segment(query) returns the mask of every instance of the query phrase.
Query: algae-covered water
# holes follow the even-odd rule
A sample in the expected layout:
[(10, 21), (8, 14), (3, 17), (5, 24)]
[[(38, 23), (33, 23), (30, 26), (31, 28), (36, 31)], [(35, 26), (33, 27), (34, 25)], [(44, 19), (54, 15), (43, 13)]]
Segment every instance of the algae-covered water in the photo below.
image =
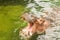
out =
[[(20, 5), (15, 5), (13, 6), (13, 5), (11, 6), (11, 5), (7, 5), (7, 6), (0, 6), (0, 40), (19, 40), (19, 36), (18, 36), (18, 29), (26, 24), (22, 24), (24, 22), (20, 20), (20, 16), (24, 10), (25, 7)], [(22, 25), (21, 25), (22, 24)]]

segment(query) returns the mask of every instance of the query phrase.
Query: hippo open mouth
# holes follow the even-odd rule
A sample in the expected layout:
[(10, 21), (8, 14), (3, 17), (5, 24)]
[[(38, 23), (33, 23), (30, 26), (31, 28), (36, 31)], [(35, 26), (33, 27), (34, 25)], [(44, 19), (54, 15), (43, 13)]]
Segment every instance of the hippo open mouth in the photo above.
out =
[(32, 17), (32, 14), (24, 13), (22, 16), (23, 20), (27, 21), (28, 23), (26, 27), (22, 29), (19, 33), (20, 36), (27, 38), (31, 37), (34, 33), (40, 34), (44, 32), (45, 32), (45, 31), (48, 27), (50, 23), (51, 22), (43, 18), (38, 18), (33, 15)]

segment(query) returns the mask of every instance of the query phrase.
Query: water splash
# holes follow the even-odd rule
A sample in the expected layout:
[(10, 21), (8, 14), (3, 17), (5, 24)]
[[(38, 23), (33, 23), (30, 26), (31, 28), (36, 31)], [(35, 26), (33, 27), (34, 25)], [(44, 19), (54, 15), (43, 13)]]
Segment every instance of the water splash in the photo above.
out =
[[(28, 3), (26, 8), (30, 10), (30, 13), (34, 13), (32, 14), (34, 15), (38, 18), (40, 18), (42, 16), (48, 20), (52, 20), (53, 22), (52, 21), (50, 27), (46, 30), (46, 34), (44, 35), (39, 35), (37, 38), (37, 40), (60, 40), (60, 30), (59, 32), (60, 28), (60, 16), (59, 18), (60, 14), (60, 8), (58, 7), (54, 4), (50, 2), (49, 1), (45, 2), (41, 0), (34, 0), (34, 2), (32, 4), (29, 0), (29, 5)], [(56, 2), (58, 1), (56, 0), (55, 0)], [(37, 11), (37, 9), (38, 9), (38, 10)]]
[[(41, 17), (42, 14), (45, 17), (53, 20), (54, 22), (51, 22), (52, 25), (50, 27), (52, 27), (52, 28), (49, 28), (46, 30), (46, 35), (40, 35), (37, 37), (37, 40), (60, 40), (60, 32), (59, 29), (60, 29), (60, 22), (59, 21), (60, 20), (60, 17), (59, 17), (60, 16), (60, 9), (58, 7), (57, 8), (56, 5), (51, 3), (51, 2), (44, 2), (42, 0), (34, 0), (35, 2), (34, 3), (30, 3), (27, 5), (27, 8), (30, 8), (30, 12), (31, 12), (36, 15), (38, 18)], [(43, 8), (40, 9), (38, 7), (39, 11), (37, 11), (36, 7), (40, 6), (43, 7)], [(58, 2), (58, 0), (55, 0), (55, 2)], [(57, 14), (57, 13), (59, 13)], [(46, 15), (47, 14), (47, 15)], [(58, 20), (59, 19), (59, 20)], [(58, 31), (57, 30), (58, 30)], [(59, 32), (58, 32), (59, 31)]]

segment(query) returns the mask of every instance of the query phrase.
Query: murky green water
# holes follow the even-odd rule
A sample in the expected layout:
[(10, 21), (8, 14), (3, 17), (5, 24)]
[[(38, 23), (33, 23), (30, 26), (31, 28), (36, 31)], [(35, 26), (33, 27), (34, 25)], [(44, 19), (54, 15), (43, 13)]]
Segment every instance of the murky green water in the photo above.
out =
[(18, 32), (18, 28), (22, 27), (23, 26), (25, 25), (21, 25), (23, 21), (21, 21), (19, 17), (22, 13), (24, 10), (24, 6), (16, 5), (18, 6), (13, 6), (9, 5), (11, 6), (7, 5), (9, 6), (0, 6), (0, 40), (19, 40)]

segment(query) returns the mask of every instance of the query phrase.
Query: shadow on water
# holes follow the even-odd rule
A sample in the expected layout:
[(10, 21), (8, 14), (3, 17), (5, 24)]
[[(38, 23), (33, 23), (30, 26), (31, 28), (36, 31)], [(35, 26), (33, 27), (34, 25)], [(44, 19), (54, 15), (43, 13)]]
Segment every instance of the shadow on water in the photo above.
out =
[(0, 6), (5, 5), (3, 6), (12, 5), (26, 5), (28, 1), (20, 0), (0, 0)]

